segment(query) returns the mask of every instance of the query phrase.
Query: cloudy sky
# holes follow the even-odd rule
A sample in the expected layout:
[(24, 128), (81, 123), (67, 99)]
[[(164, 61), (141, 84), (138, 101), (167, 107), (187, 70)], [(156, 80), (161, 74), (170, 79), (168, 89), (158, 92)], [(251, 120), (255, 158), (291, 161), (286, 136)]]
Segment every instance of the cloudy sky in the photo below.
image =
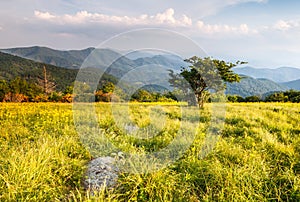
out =
[(231, 61), (241, 60), (249, 62), (250, 66), (274, 68), (284, 66), (300, 67), (300, 0), (191, 0), (187, 1), (177, 0), (96, 0), (0, 0), (0, 48), (40, 45), (58, 49), (81, 49), (89, 47), (96, 47), (102, 42), (118, 34), (135, 29), (150, 28), (161, 28), (178, 32), (195, 41), (207, 54), (216, 58)]

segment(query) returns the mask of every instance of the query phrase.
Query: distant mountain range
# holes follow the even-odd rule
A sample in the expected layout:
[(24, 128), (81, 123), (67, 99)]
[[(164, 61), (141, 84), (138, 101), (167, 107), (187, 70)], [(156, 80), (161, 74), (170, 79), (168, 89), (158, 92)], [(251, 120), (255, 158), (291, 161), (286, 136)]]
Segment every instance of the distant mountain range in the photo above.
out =
[(245, 76), (243, 76), (243, 77), (239, 83), (227, 83), (226, 94), (237, 95), (244, 97), (255, 95), (262, 96), (268, 93), (268, 92), (287, 91), (289, 88), (283, 85), (281, 85), (277, 83), (267, 79), (256, 79), (251, 77)]
[(243, 67), (239, 68), (235, 68), (233, 69), (235, 73), (249, 76), (255, 78), (263, 78), (271, 80), (278, 83), (282, 83), (291, 81), (295, 80), (300, 79), (300, 70), (299, 68), (289, 67), (282, 67), (275, 69), (260, 68), (246, 67)]
[[(0, 51), (8, 54), (1, 53), (0, 58), (0, 79), (6, 79), (18, 76), (34, 75), (39, 74), (41, 70), (37, 70), (32, 67), (41, 67), (42, 63), (48, 64), (47, 67), (55, 79), (61, 83), (60, 85), (66, 85), (75, 80), (78, 69), (83, 65), (85, 67), (91, 67), (106, 71), (106, 73), (120, 79), (126, 83), (136, 84), (137, 86), (150, 85), (154, 84), (161, 85), (165, 88), (169, 85), (168, 80), (169, 69), (179, 73), (181, 68), (188, 65), (183, 59), (175, 55), (167, 54), (156, 54), (152, 52), (134, 51), (124, 56), (117, 51), (108, 49), (101, 49), (89, 48), (81, 50), (68, 50), (64, 51), (51, 49), (46, 47), (42, 47), (34, 46), (34, 47), (3, 49)], [(240, 75), (245, 75), (240, 83), (228, 83), (226, 94), (236, 94), (244, 97), (254, 95), (263, 95), (269, 92), (280, 91), (285, 91), (291, 88), (300, 90), (300, 69), (289, 67), (283, 67), (276, 69), (258, 69), (251, 67), (240, 67), (233, 70)], [(63, 81), (64, 75), (70, 79)]]
[(28, 59), (35, 60), (35, 61), (53, 65), (55, 66), (74, 69), (79, 68), (88, 55), (95, 49), (93, 48), (89, 48), (82, 50), (76, 50), (64, 51), (56, 50), (45, 47), (33, 46), (35, 47), (16, 48), (8, 49), (4, 49), (0, 50), (2, 52), (14, 55)]
[(296, 90), (300, 90), (300, 79), (296, 79), (298, 80), (295, 80), (287, 82), (282, 83), (280, 84), (288, 87), (288, 88)]
[[(44, 47), (35, 46), (33, 47), (16, 48), (6, 49), (0, 49), (0, 51), (6, 53), (48, 64), (61, 67), (73, 69), (80, 68), (81, 66), (88, 57), (88, 56), (92, 57), (97, 58), (97, 61), (88, 60), (91, 62), (90, 66), (97, 66), (98, 68), (102, 68), (110, 66), (111, 69), (120, 68), (117, 66), (122, 66), (123, 71), (132, 69), (133, 68), (146, 65), (155, 65), (167, 66), (171, 69), (179, 70), (183, 66), (187, 65), (183, 60), (183, 59), (177, 56), (168, 54), (160, 55), (156, 55), (142, 51), (135, 51), (124, 56), (116, 50), (106, 49), (96, 49), (92, 47), (86, 49), (80, 50), (70, 50), (66, 51), (56, 50), (50, 48)], [(115, 61), (112, 65), (108, 64)]]
[[(7, 53), (28, 59), (69, 69), (77, 69), (81, 67), (91, 67), (100, 69), (106, 73), (118, 78), (122, 78), (124, 82), (135, 84), (139, 86), (156, 84), (163, 85), (165, 89), (169, 86), (168, 79), (169, 69), (178, 72), (183, 66), (187, 66), (183, 59), (177, 56), (168, 54), (160, 55), (156, 55), (145, 52), (139, 51), (132, 52), (125, 56), (115, 50), (107, 49), (101, 49), (89, 48), (82, 50), (74, 50), (64, 51), (56, 50), (45, 47), (38, 47), (3, 49), (0, 51)], [(137, 58), (139, 56), (145, 56), (147, 57)]]

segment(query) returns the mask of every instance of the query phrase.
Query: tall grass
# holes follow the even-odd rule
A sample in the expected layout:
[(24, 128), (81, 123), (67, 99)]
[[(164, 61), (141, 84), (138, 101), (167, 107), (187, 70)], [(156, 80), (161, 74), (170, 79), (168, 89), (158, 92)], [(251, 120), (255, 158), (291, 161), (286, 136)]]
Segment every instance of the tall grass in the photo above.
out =
[[(117, 146), (115, 150), (104, 150), (103, 155), (111, 155), (119, 151), (140, 154), (157, 151), (166, 146), (176, 135), (181, 130), (188, 131), (197, 126), (197, 132), (193, 143), (180, 159), (174, 163), (160, 170), (138, 174), (126, 172), (121, 173), (116, 187), (103, 189), (93, 195), (83, 189), (81, 182), (88, 162), (93, 157), (93, 152), (87, 149), (83, 144), (74, 126), (73, 119), (72, 106), (67, 104), (0, 104), (0, 201), (300, 201), (300, 105), (296, 104), (261, 103), (251, 104), (228, 104), (224, 127), (220, 135), (218, 143), (208, 155), (201, 159), (206, 131), (209, 125), (210, 113), (208, 109), (200, 112), (200, 117), (195, 116), (198, 112), (196, 108), (189, 110), (184, 116), (180, 112), (180, 106), (154, 105), (146, 105), (132, 104), (127, 118), (120, 115), (125, 108), (121, 106), (115, 106), (114, 116), (111, 112), (111, 104), (97, 104), (96, 109), (101, 133)], [(97, 151), (101, 150), (101, 144), (93, 148)], [(179, 127), (182, 120), (186, 121), (183, 127)]]

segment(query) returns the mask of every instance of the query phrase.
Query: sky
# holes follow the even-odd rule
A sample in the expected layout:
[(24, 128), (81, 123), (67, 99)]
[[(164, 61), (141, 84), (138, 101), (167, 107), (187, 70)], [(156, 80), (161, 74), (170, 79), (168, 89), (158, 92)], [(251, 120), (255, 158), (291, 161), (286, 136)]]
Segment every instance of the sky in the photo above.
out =
[(80, 49), (91, 47), (96, 47), (103, 42), (119, 34), (133, 30), (148, 28), (160, 28), (179, 33), (192, 40), (211, 57), (232, 62), (239, 60), (247, 62), (251, 66), (259, 68), (275, 68), (285, 66), (300, 68), (300, 0), (191, 0), (187, 1), (175, 0), (96, 0), (0, 0), (0, 48), (25, 47), (39, 45), (61, 50)]

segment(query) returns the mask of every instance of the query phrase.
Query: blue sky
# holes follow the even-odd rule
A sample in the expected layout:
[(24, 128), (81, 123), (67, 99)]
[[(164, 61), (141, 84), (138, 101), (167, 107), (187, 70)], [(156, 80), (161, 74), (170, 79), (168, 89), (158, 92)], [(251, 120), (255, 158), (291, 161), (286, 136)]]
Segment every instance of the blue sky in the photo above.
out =
[(0, 0), (0, 48), (4, 48), (39, 45), (51, 47), (57, 49), (80, 49), (93, 46), (94, 47), (117, 34), (135, 29), (150, 28), (161, 28), (178, 32), (195, 41), (209, 56), (230, 61), (241, 60), (249, 62), (249, 65), (260, 68), (264, 67), (273, 68), (284, 66), (300, 67), (300, 1), (296, 0), (194, 0), (187, 1), (177, 0), (128, 0), (124, 1), (116, 0), (53, 0), (49, 1), (41, 0)]

